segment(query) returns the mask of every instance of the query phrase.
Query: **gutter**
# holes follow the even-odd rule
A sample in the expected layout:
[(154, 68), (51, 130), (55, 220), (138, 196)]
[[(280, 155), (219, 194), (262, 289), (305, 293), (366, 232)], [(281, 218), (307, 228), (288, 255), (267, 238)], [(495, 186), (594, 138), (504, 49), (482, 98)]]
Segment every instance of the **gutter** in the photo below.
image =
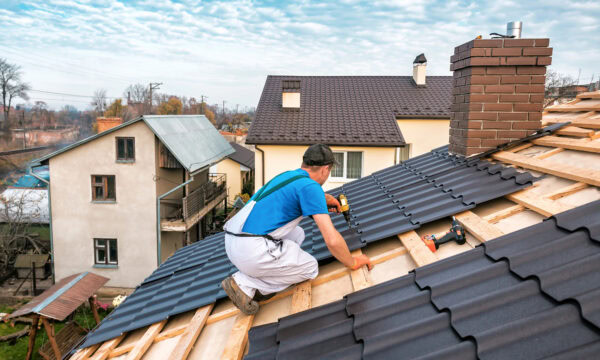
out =
[[(262, 167), (262, 172), (261, 170), (262, 176), (262, 181), (261, 186), (264, 186), (265, 184), (265, 154), (263, 150), (258, 147), (258, 145), (255, 145), (255, 149), (261, 152), (262, 156), (261, 155)], [(255, 184), (255, 188), (256, 190), (256, 186)]]
[(160, 266), (161, 260), (161, 230), (160, 203), (162, 199), (179, 189), (190, 183), (195, 179), (191, 175), (191, 178), (183, 183), (178, 185), (167, 192), (161, 195), (157, 199), (157, 266)]
[[(50, 182), (40, 177), (33, 172), (33, 167), (31, 162), (28, 167), (27, 173), (32, 176), (46, 184), (48, 188), (49, 222), (49, 231), (50, 249), (51, 263), (52, 283), (55, 283), (54, 255), (53, 244), (53, 235), (52, 220), (51, 199)], [(37, 165), (34, 167), (41, 166), (42, 165)]]

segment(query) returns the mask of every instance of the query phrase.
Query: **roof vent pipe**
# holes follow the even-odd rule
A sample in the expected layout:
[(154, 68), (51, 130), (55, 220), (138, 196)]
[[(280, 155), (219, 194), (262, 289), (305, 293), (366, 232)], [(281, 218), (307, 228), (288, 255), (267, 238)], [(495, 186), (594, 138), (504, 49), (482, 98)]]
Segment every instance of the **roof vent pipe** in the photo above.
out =
[(515, 40), (521, 38), (522, 25), (522, 21), (514, 21), (512, 22), (507, 23), (507, 36), (509, 37), (514, 36)]

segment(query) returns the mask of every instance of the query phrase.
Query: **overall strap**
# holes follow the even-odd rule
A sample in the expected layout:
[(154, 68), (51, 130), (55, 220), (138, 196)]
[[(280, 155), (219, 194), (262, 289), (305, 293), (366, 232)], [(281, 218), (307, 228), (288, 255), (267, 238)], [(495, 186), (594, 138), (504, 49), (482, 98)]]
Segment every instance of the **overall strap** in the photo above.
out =
[(254, 200), (256, 202), (257, 202), (265, 198), (274, 192), (293, 182), (302, 178), (305, 178), (309, 176), (303, 175), (296, 175), (284, 181), (265, 191), (263, 190), (267, 187), (266, 186), (261, 189)]

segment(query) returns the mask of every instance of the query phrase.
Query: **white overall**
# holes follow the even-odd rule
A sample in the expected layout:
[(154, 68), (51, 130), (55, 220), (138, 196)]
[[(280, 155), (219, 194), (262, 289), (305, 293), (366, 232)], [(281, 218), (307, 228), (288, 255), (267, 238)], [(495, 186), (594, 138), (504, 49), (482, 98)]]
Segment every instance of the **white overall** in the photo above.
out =
[[(229, 234), (225, 234), (225, 244), (226, 252), (231, 262), (240, 270), (233, 274), (233, 278), (244, 293), (252, 298), (257, 290), (264, 295), (280, 291), (292, 285), (310, 279), (314, 279), (318, 274), (318, 264), (315, 258), (300, 248), (305, 237), (304, 230), (297, 224), (304, 218), (301, 216), (268, 234), (274, 238), (283, 240), (280, 245), (263, 237), (237, 237)], [(223, 226), (226, 231), (237, 234), (242, 234), (242, 229), (256, 202), (251, 200), (232, 218)]]

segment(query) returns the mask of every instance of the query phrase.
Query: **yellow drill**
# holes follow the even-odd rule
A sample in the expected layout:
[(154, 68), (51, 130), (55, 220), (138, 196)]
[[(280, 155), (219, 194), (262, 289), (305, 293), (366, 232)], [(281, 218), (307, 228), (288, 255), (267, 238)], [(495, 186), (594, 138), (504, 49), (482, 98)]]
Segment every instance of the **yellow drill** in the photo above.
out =
[(342, 193), (338, 195), (338, 200), (341, 206), (341, 211), (347, 223), (350, 224), (349, 213), (350, 207), (347, 198), (344, 194), (343, 194)]

